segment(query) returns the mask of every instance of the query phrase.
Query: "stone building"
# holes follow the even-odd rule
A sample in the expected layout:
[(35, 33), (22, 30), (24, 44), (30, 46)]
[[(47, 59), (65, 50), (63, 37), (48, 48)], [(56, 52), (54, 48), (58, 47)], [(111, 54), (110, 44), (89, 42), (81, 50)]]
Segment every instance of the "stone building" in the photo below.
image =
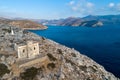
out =
[(24, 58), (33, 58), (38, 55), (39, 55), (39, 43), (37, 42), (32, 41), (28, 41), (24, 43), (16, 43), (14, 47), (17, 52), (17, 55), (19, 59)]

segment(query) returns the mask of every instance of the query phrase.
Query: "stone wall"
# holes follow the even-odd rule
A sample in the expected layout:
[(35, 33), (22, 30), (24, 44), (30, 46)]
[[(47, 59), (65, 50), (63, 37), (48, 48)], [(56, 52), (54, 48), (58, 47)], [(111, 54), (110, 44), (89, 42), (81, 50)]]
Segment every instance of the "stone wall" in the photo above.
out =
[(49, 58), (46, 56), (38, 58), (37, 58), (33, 60), (20, 64), (19, 63), (19, 68), (27, 67), (32, 66), (38, 63), (40, 64), (41, 63), (47, 60)]
[(33, 58), (37, 55), (39, 55), (39, 43), (35, 42), (37, 43), (29, 42), (31, 41), (27, 42), (27, 45), (19, 46), (20, 45), (15, 46), (18, 48), (16, 48), (18, 56), (18, 58)]
[(29, 42), (27, 43), (28, 53), (28, 57), (31, 58), (37, 56), (35, 55), (39, 55), (39, 44), (37, 43), (33, 43)]
[(22, 46), (18, 47), (18, 52), (17, 55), (18, 53), (18, 58), (27, 58), (28, 54), (27, 47), (26, 45), (24, 46)]

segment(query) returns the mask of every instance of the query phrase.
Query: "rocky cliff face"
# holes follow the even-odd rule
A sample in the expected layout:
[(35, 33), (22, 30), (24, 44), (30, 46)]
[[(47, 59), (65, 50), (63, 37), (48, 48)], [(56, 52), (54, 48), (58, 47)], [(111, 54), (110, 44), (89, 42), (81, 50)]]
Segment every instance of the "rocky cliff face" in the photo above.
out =
[[(77, 51), (50, 40), (43, 37), (38, 36), (32, 33), (21, 29), (16, 27), (11, 26), (5, 24), (1, 24), (3, 25), (0, 25), (0, 79), (3, 80), (120, 80), (117, 78), (112, 74), (106, 71), (102, 66), (98, 64), (94, 61), (86, 56), (81, 54)], [(21, 68), (20, 69), (18, 60), (16, 56), (16, 51), (14, 51), (14, 43), (19, 42), (24, 42), (30, 40), (38, 41), (39, 42), (40, 52), (40, 53), (42, 56), (46, 56), (46, 59), (41, 63), (34, 64), (26, 67)], [(15, 35), (11, 35), (10, 32), (10, 26), (14, 31)]]

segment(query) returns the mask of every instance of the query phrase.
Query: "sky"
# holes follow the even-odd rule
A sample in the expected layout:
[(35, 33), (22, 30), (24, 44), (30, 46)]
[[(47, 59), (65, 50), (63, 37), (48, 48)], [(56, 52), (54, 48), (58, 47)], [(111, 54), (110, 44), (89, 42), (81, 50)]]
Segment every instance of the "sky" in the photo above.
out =
[(0, 0), (0, 17), (5, 17), (16, 18), (14, 17), (20, 18), (18, 17), (23, 18), (40, 19), (57, 19), (71, 17), (83, 17), (89, 15), (113, 15), (120, 14), (120, 0)]

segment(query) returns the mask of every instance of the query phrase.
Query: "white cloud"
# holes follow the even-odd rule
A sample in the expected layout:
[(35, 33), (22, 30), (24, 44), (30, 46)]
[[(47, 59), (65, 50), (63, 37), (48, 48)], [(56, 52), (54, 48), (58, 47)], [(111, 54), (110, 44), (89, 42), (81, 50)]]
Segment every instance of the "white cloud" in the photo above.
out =
[(72, 11), (77, 12), (81, 13), (79, 14), (82, 15), (88, 15), (93, 13), (94, 5), (94, 3), (90, 2), (89, 2), (86, 0), (76, 0), (74, 1), (70, 1), (69, 3), (69, 7), (70, 7)]
[(69, 5), (74, 5), (75, 3), (75, 1), (71, 1), (70, 0)]
[[(68, 3), (72, 5), (69, 5), (70, 9), (71, 7), (72, 12), (73, 12), (77, 14), (85, 16), (86, 15), (98, 15), (103, 14), (101, 15), (106, 14), (116, 14), (120, 13), (120, 3), (117, 3), (111, 2), (105, 5), (97, 6), (98, 5), (92, 2), (87, 1), (89, 0), (73, 0), (70, 2)], [(72, 2), (73, 1), (75, 2)]]
[(114, 4), (116, 3), (109, 3), (109, 7), (112, 12), (120, 12), (120, 3)]
[(109, 3), (109, 7), (111, 8), (115, 6), (115, 4), (113, 3)]
[(86, 6), (89, 8), (91, 8), (95, 5), (93, 3), (89, 2), (87, 2)]

